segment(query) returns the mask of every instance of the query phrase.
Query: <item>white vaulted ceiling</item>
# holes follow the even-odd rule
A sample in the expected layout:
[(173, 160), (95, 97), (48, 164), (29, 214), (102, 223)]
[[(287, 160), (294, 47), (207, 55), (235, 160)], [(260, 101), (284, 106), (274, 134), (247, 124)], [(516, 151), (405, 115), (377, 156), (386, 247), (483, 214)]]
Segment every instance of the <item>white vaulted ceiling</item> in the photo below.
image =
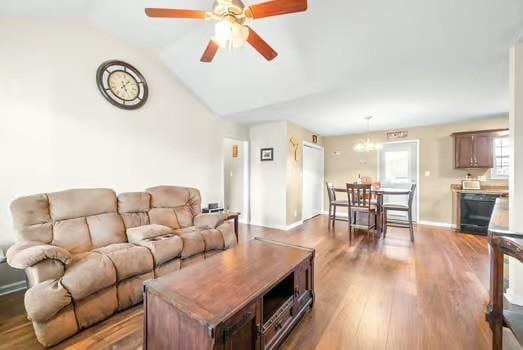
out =
[(166, 7), (210, 10), (211, 0), (1, 0), (0, 4), (0, 18), (24, 18), (28, 17), (82, 21), (118, 36), (159, 56), (172, 70), (215, 114), (247, 123), (281, 119), (290, 120), (324, 135), (357, 132), (365, 129), (364, 115), (374, 115), (372, 128), (385, 129), (446, 122), (506, 114), (509, 108), (508, 75), (509, 49), (523, 34), (523, 0), (309, 0), (308, 12), (257, 20), (250, 24), (280, 54), (273, 62), (267, 62), (249, 46), (233, 52), (220, 51), (212, 64), (200, 63), (199, 59), (213, 31), (212, 23), (187, 20), (151, 20), (143, 12), (144, 7)]

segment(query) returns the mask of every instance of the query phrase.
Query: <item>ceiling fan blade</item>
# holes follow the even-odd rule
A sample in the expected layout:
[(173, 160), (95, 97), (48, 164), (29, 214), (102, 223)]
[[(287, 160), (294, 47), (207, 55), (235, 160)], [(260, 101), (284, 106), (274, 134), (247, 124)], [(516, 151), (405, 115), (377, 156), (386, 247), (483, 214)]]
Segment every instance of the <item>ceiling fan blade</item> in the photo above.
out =
[(277, 56), (277, 52), (265, 41), (251, 28), (249, 26), (245, 26), (249, 29), (249, 34), (247, 38), (247, 42), (252, 46), (263, 56), (269, 61), (273, 60)]
[(214, 58), (219, 48), (218, 44), (217, 44), (212, 40), (210, 40), (200, 60), (202, 62), (211, 62)]
[(248, 7), (245, 12), (247, 16), (255, 19), (268, 17), (281, 15), (291, 13), (302, 12), (307, 10), (307, 0), (273, 0)]
[(145, 12), (148, 17), (165, 18), (176, 18), (199, 19), (206, 19), (206, 12), (198, 10), (175, 9), (153, 8), (145, 8)]

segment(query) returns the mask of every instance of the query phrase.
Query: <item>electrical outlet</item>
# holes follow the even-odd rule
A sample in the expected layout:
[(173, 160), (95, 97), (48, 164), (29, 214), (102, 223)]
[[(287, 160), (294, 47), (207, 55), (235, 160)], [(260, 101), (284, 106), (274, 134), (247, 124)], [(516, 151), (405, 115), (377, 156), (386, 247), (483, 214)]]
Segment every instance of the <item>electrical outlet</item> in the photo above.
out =
[(431, 174), (430, 171), (425, 171), (425, 177), (430, 177)]

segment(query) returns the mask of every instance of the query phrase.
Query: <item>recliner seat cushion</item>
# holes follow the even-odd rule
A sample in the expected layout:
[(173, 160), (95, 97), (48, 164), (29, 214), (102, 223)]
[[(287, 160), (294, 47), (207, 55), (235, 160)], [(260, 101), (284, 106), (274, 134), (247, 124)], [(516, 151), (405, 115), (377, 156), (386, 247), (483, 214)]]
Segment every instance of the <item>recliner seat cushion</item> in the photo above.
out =
[(215, 250), (219, 249), (220, 250), (224, 248), (224, 240), (222, 235), (221, 232), (216, 229), (212, 228), (213, 229), (206, 229), (202, 230), (199, 232), (202, 236), (204, 240), (205, 244), (205, 251)]
[(100, 290), (115, 284), (116, 282), (116, 272), (112, 262), (108, 257), (102, 254), (93, 252), (80, 254), (73, 257), (71, 263), (66, 266), (66, 270), (62, 280), (62, 284), (70, 293), (74, 300), (80, 300)]
[(130, 277), (142, 274), (153, 270), (153, 261), (151, 253), (147, 248), (127, 243), (121, 243), (115, 244), (93, 250), (93, 253), (101, 254), (110, 259), (116, 271), (116, 280), (120, 281)]
[(180, 236), (183, 241), (183, 249), (181, 255), (182, 258), (187, 258), (197, 254), (205, 252), (205, 242), (201, 234), (197, 232), (191, 233), (185, 233)]
[(182, 251), (183, 247), (183, 243), (182, 239), (178, 236), (170, 234), (165, 234), (167, 235), (163, 235), (145, 239), (141, 241), (135, 243), (139, 245), (148, 248), (152, 255), (153, 255), (155, 267), (175, 258), (179, 257)]
[(230, 222), (225, 222), (225, 223), (217, 227), (217, 230), (221, 232), (224, 241), (224, 245), (223, 249), (228, 249), (237, 245), (237, 241), (236, 236), (234, 232), (234, 227), (232, 223)]

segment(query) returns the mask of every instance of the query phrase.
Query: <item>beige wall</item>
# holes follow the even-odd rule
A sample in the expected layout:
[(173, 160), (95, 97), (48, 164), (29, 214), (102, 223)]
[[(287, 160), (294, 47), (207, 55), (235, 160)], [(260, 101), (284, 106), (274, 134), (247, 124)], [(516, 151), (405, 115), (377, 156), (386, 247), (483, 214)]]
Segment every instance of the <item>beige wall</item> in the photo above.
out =
[[(401, 140), (413, 140), (418, 139), (420, 143), (420, 181), (419, 186), (420, 220), (451, 224), (453, 220), (453, 202), (450, 188), (451, 184), (459, 184), (469, 171), (473, 176), (490, 175), (490, 170), (461, 170), (453, 168), (453, 144), (450, 136), (453, 132), (500, 128), (508, 128), (508, 117), (501, 117), (497, 118), (450, 124), (437, 125), (407, 129), (409, 133), (408, 138)], [(342, 136), (323, 137), (323, 142), (325, 149), (325, 181), (332, 181), (335, 185), (342, 186), (347, 182), (352, 182), (356, 180), (359, 173), (363, 176), (370, 176), (373, 180), (377, 180), (377, 152), (359, 153), (354, 151), (353, 147), (363, 135), (344, 135)], [(375, 132), (371, 134), (372, 141), (387, 142), (385, 132)], [(496, 184), (507, 184), (507, 181), (499, 180), (490, 180), (489, 183)], [(425, 171), (430, 171), (430, 177), (425, 176)], [(342, 153), (338, 156), (334, 155), (335, 150)]]
[[(246, 137), (246, 128), (218, 118), (199, 102), (159, 59), (117, 38), (84, 25), (71, 22), (45, 21), (1, 20), (0, 33), (7, 33), (0, 42), (0, 72), (2, 79), (0, 86), (0, 113), (2, 120), (0, 131), (0, 154), (2, 161), (0, 175), (0, 247), (5, 248), (13, 243), (15, 238), (8, 205), (17, 196), (82, 187), (108, 187), (118, 191), (139, 191), (152, 185), (167, 184), (196, 187), (201, 189), (204, 203), (223, 201), (223, 135), (234, 137)], [(123, 59), (136, 66), (146, 78), (150, 88), (149, 100), (141, 109), (128, 111), (114, 107), (101, 96), (95, 82), (96, 69), (103, 61), (113, 58)], [(23, 279), (23, 273), (12, 271), (3, 263), (0, 269), (0, 287)]]
[[(293, 123), (288, 122), (287, 129), (287, 140), (288, 144), (287, 161), (287, 169), (286, 203), (287, 212), (286, 218), (287, 226), (301, 220), (302, 220), (302, 171), (303, 167), (302, 150), (303, 141), (307, 141), (312, 143), (312, 136), (314, 133)], [(299, 144), (298, 155), (298, 159), (296, 162), (295, 158), (294, 147), (290, 142), (291, 136), (297, 139)], [(322, 138), (318, 136), (318, 144), (322, 145)]]

